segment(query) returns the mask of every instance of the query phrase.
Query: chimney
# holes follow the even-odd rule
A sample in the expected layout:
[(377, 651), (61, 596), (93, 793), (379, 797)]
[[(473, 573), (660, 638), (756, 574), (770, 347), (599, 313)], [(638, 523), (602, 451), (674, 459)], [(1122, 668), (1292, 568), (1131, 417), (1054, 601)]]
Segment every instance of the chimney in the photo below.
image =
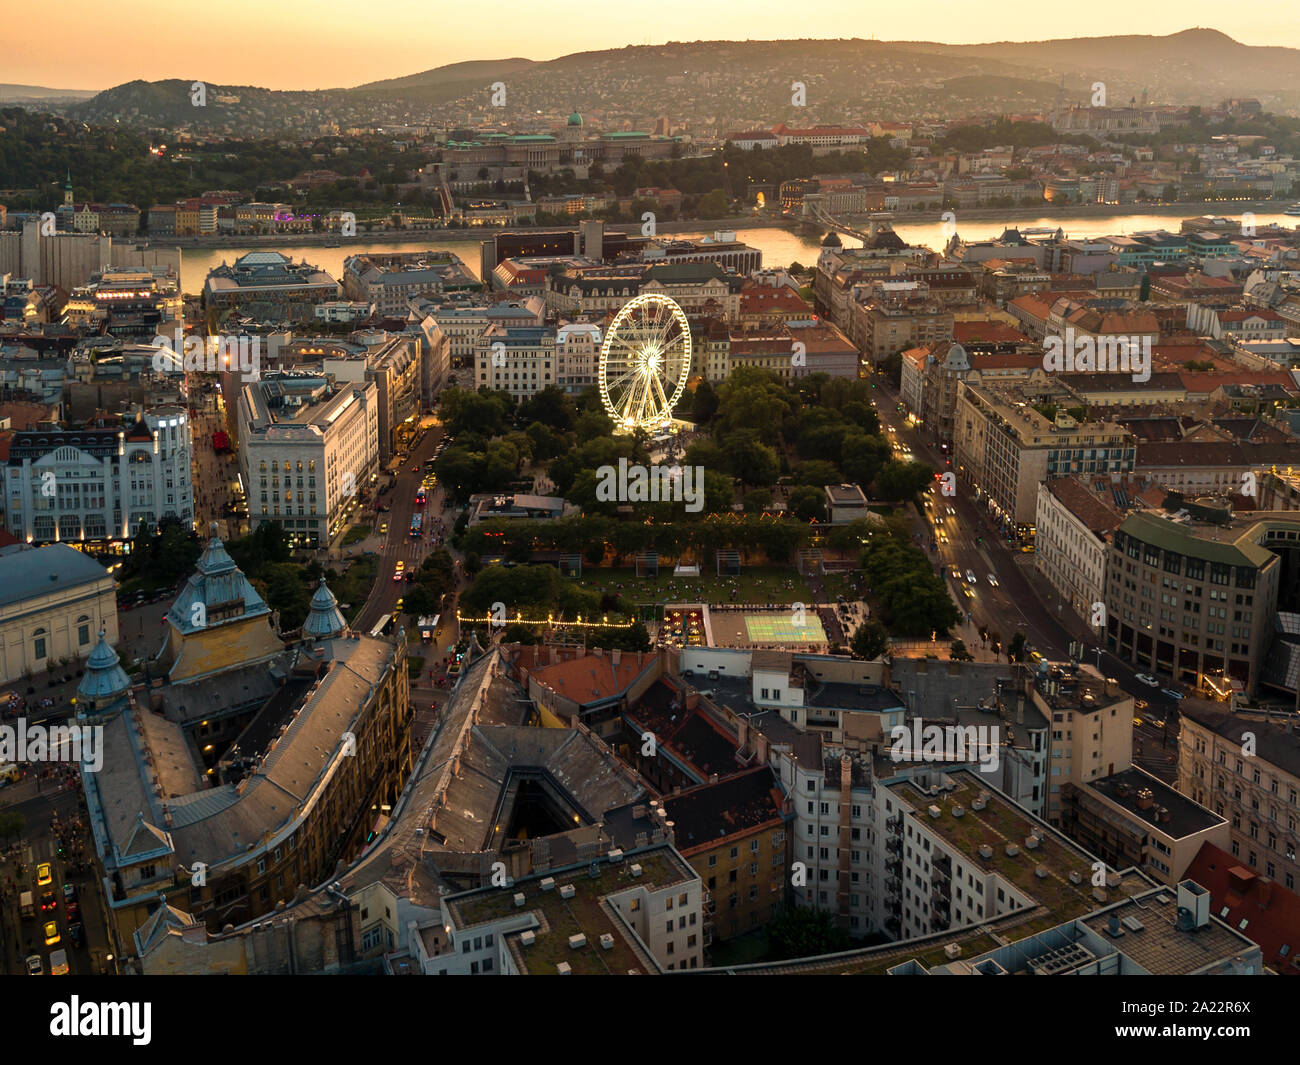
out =
[(767, 764), (768, 760), (768, 740), (764, 734), (758, 732), (756, 743), (756, 751), (759, 761), (763, 764)]
[(618, 649), (613, 649), (610, 653), (610, 657), (611, 665), (615, 667), (619, 665), (621, 657), (621, 651)]
[(1152, 791), (1148, 788), (1144, 787), (1138, 790), (1137, 795), (1137, 805), (1140, 810), (1148, 810), (1154, 803), (1154, 799)]

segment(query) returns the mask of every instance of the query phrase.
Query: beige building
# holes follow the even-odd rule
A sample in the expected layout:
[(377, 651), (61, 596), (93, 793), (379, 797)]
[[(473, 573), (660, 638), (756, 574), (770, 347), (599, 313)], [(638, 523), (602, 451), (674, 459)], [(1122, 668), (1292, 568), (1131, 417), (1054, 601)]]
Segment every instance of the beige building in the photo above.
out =
[(1239, 716), (1224, 711), (1193, 705), (1182, 710), (1179, 740), (1179, 790), (1229, 820), (1230, 844), (1222, 846), (1254, 871), (1295, 891), (1300, 877), (1300, 736), (1289, 722), (1286, 726)]
[(1179, 503), (1177, 512), (1130, 514), (1114, 533), (1108, 564), (1106, 604), (1107, 647), (1140, 669), (1171, 676), (1198, 689), (1215, 683), (1225, 691), (1224, 673), (1253, 695), (1270, 641), (1283, 562), (1275, 550), (1294, 545), (1300, 532), (1296, 514), (1258, 512), (1236, 519), (1225, 500), (1204, 499)]
[[(975, 488), (978, 500), (986, 501), (992, 513), (1024, 526), (1035, 522), (1039, 483), (1056, 477), (1131, 472), (1135, 453), (1132, 434), (1122, 426), (1108, 422), (1080, 422), (1058, 405), (1069, 400), (1054, 389), (1041, 389), (1036, 399), (1026, 395), (1028, 388), (974, 385), (959, 381), (953, 431), (955, 466), (959, 483)], [(1058, 406), (1052, 419), (1037, 407)]]
[(0, 659), (4, 682), (17, 681), (29, 673), (36, 674), (64, 659), (80, 660), (90, 655), (102, 625), (109, 645), (119, 640), (114, 580), (101, 565), (89, 556), (61, 543), (37, 548), (17, 544), (0, 550)]
[(1205, 842), (1226, 849), (1229, 834), (1228, 821), (1141, 769), (1132, 767), (1084, 785), (1067, 784), (1062, 787), (1062, 824), (1069, 836), (1116, 868), (1138, 867), (1153, 878), (1172, 887), (1180, 883)]

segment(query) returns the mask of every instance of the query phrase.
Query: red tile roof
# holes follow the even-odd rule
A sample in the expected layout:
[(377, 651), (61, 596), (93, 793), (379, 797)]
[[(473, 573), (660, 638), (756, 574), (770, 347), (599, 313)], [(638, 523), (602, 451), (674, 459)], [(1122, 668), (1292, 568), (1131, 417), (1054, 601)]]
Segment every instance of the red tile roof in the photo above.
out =
[[(1296, 962), (1300, 955), (1300, 896), (1245, 867), (1238, 858), (1210, 843), (1204, 843), (1187, 870), (1184, 877), (1194, 881), (1211, 892), (1211, 913), (1260, 945), (1265, 963), (1281, 974), (1300, 975)], [(1285, 956), (1281, 954), (1283, 946), (1289, 948)]]

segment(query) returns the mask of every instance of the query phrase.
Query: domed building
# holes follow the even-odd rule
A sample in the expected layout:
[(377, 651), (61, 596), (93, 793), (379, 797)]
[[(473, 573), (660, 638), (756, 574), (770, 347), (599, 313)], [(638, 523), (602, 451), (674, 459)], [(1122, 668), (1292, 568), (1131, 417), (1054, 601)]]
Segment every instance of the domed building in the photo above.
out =
[(328, 587), (323, 575), (312, 598), (308, 616), (304, 622), (302, 630), (302, 637), (316, 639), (329, 639), (341, 636), (347, 628), (346, 622), (338, 606), (338, 601)]
[(164, 643), (154, 660), (170, 683), (188, 683), (237, 666), (246, 666), (271, 659), (284, 650), (284, 645), (273, 628), (271, 611), (224, 548), (214, 530), (194, 573), (166, 615), (167, 631)]
[(97, 720), (121, 710), (127, 706), (127, 697), (131, 684), (130, 678), (120, 665), (119, 657), (107, 640), (105, 630), (101, 627), (98, 642), (87, 659), (84, 676), (78, 685), (76, 697), (78, 720)]

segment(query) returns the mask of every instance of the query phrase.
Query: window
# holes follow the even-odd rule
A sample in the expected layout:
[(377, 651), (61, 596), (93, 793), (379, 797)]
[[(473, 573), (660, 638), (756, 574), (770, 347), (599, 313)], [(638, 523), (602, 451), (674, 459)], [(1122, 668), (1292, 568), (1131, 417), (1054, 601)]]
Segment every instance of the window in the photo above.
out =
[(42, 628), (37, 630), (33, 635), (34, 646), (33, 647), (34, 657), (39, 660), (47, 657), (46, 646), (46, 630)]

